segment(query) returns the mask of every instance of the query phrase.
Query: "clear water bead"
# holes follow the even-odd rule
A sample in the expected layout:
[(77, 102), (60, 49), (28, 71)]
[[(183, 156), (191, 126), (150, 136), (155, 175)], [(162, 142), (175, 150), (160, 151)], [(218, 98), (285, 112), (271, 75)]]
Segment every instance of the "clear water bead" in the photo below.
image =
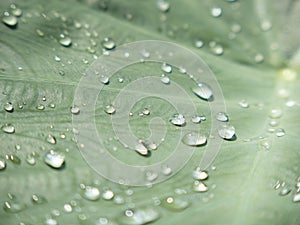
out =
[(193, 117), (192, 115), (191, 121), (196, 124), (200, 123), (202, 120), (201, 121), (201, 116), (195, 115)]
[(0, 171), (5, 170), (6, 166), (6, 162), (5, 159), (1, 158), (0, 159)]
[(99, 77), (99, 81), (104, 84), (106, 85), (109, 84), (109, 77), (106, 76), (106, 75), (102, 75)]
[(170, 122), (175, 125), (178, 126), (184, 126), (186, 122), (185, 117), (181, 114), (175, 114), (170, 118)]
[(99, 199), (100, 197), (100, 192), (98, 188), (96, 187), (89, 186), (85, 186), (84, 190), (82, 194), (82, 197), (86, 199), (91, 201), (95, 201)]
[(110, 190), (107, 190), (103, 192), (102, 197), (103, 199), (108, 200), (112, 200), (114, 197), (114, 192)]
[(235, 134), (235, 128), (233, 126), (226, 124), (222, 125), (221, 125), (218, 130), (218, 133), (220, 137), (227, 140), (232, 140), (230, 139), (234, 138)]
[(204, 180), (208, 179), (208, 173), (205, 171), (200, 169), (200, 167), (197, 167), (192, 173), (193, 178), (196, 180)]
[(164, 12), (168, 12), (170, 8), (170, 5), (167, 1), (163, 0), (158, 0), (157, 3), (157, 7), (159, 11)]
[(78, 115), (80, 112), (80, 108), (78, 106), (74, 105), (70, 108), (71, 113), (75, 115)]
[(60, 35), (59, 43), (63, 46), (66, 47), (70, 47), (72, 45), (72, 41), (71, 38), (62, 34), (63, 35)]
[(217, 120), (223, 122), (227, 122), (228, 120), (228, 115), (224, 112), (219, 112), (218, 114), (217, 112), (216, 118)]
[(62, 168), (63, 165), (65, 161), (65, 157), (64, 154), (61, 153), (54, 150), (51, 150), (47, 152), (44, 158), (44, 162), (49, 166), (56, 169)]
[(15, 127), (11, 124), (6, 124), (1, 127), (2, 131), (8, 134), (12, 134), (15, 133)]
[(197, 87), (193, 88), (192, 90), (194, 94), (204, 100), (208, 100), (212, 99), (213, 95), (212, 89), (207, 85), (204, 83), (198, 83)]
[(160, 217), (158, 212), (152, 208), (147, 208), (145, 209), (129, 209), (125, 211), (124, 215), (119, 218), (121, 224), (130, 225), (142, 225), (150, 223), (156, 221)]
[(172, 71), (172, 66), (166, 63), (163, 63), (161, 67), (161, 70), (166, 73), (171, 73)]
[(219, 7), (214, 7), (212, 8), (211, 9), (211, 16), (215, 17), (216, 18), (221, 16), (222, 14), (222, 9)]
[(46, 141), (51, 144), (56, 144), (56, 139), (53, 135), (49, 134), (46, 136)]
[(14, 110), (13, 104), (11, 102), (7, 102), (6, 104), (5, 102), (4, 109), (5, 111), (9, 112), (13, 112)]
[(11, 15), (7, 12), (5, 12), (3, 18), (2, 17), (2, 22), (9, 27), (13, 28), (14, 27), (17, 25), (18, 21), (17, 17), (13, 15)]
[(111, 50), (115, 48), (116, 46), (116, 45), (113, 39), (112, 39), (108, 37), (106, 37), (101, 43), (102, 47), (106, 49), (107, 50)]
[(145, 143), (139, 142), (135, 147), (135, 148), (134, 150), (141, 155), (146, 156), (149, 154), (148, 150), (144, 144)]
[(164, 75), (161, 77), (161, 82), (164, 84), (170, 84), (170, 78), (168, 76)]
[(182, 141), (185, 145), (192, 146), (198, 146), (205, 145), (207, 141), (207, 140), (206, 136), (202, 135), (199, 135), (201, 134), (194, 132), (190, 132), (192, 133), (189, 133), (183, 136)]
[(113, 105), (109, 104), (110, 105), (106, 105), (104, 110), (107, 114), (111, 114), (110, 115), (115, 113), (116, 111), (115, 107)]
[(204, 192), (208, 191), (208, 187), (204, 183), (199, 181), (195, 181), (193, 185), (193, 190), (196, 192)]

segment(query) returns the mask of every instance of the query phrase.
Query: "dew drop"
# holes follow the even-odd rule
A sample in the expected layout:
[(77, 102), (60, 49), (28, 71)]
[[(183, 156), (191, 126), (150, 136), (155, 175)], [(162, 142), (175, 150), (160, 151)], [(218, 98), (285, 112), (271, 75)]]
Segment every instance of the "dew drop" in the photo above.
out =
[(264, 61), (264, 56), (261, 54), (259, 53), (255, 55), (254, 59), (255, 63), (258, 63), (256, 64), (261, 63)]
[(105, 110), (104, 111), (108, 114), (114, 114), (116, 111), (115, 107), (112, 105), (110, 104), (105, 106)]
[(16, 4), (11, 4), (10, 6), (12, 14), (15, 16), (19, 17), (22, 15), (22, 11), (19, 7), (18, 8)]
[(6, 104), (5, 102), (4, 109), (5, 111), (9, 112), (13, 112), (14, 110), (13, 104), (11, 102), (7, 102)]
[(144, 108), (143, 113), (142, 111), (143, 115), (150, 115), (150, 110), (148, 108)]
[(178, 126), (184, 126), (186, 123), (185, 117), (181, 114), (175, 114), (170, 118), (170, 122), (175, 125)]
[(71, 38), (62, 34), (60, 36), (59, 42), (62, 46), (66, 47), (70, 47), (72, 45), (72, 41)]
[(35, 165), (36, 163), (35, 157), (31, 154), (27, 154), (26, 159), (25, 159), (28, 164), (31, 165)]
[(210, 12), (211, 10), (211, 16), (216, 18), (221, 16), (222, 14), (222, 9), (219, 7), (215, 7), (211, 8)]
[(249, 104), (246, 100), (242, 100), (238, 103), (240, 107), (245, 108), (249, 108)]
[(294, 195), (293, 198), (293, 202), (300, 202), (300, 193), (298, 193)]
[(114, 197), (114, 192), (110, 190), (105, 190), (102, 195), (102, 198), (106, 200), (112, 200)]
[(291, 189), (287, 187), (283, 187), (280, 191), (279, 194), (280, 196), (284, 196), (288, 195), (291, 191)]
[(73, 209), (71, 205), (69, 204), (64, 204), (63, 208), (65, 212), (70, 213), (74, 210)]
[(135, 147), (135, 151), (141, 155), (146, 156), (150, 153), (149, 152), (147, 148), (146, 147), (143, 142), (139, 141), (139, 142)]
[(4, 210), (9, 213), (18, 213), (22, 211), (26, 208), (26, 205), (23, 203), (16, 200), (14, 196), (13, 200), (9, 201), (5, 201), (3, 207)]
[(146, 173), (146, 177), (147, 181), (151, 182), (157, 179), (158, 178), (158, 174), (154, 172), (151, 171), (147, 171)]
[(54, 56), (54, 60), (57, 62), (60, 62), (61, 60), (62, 59), (58, 56)]
[(195, 47), (198, 48), (202, 48), (204, 45), (204, 41), (200, 40), (196, 40), (195, 43)]
[(164, 75), (161, 77), (161, 82), (165, 84), (170, 84), (170, 78), (168, 76)]
[(161, 67), (161, 70), (166, 73), (171, 73), (172, 71), (172, 66), (166, 63), (163, 63)]
[(56, 220), (52, 218), (48, 218), (47, 220), (46, 218), (45, 224), (48, 225), (58, 225), (58, 224), (57, 220)]
[(209, 100), (213, 98), (213, 94), (212, 90), (209, 86), (204, 83), (198, 83), (197, 87), (193, 88), (192, 90), (195, 95), (204, 100)]
[(1, 127), (2, 131), (8, 134), (12, 134), (15, 133), (15, 127), (13, 125), (9, 124), (6, 124)]
[(53, 135), (49, 134), (46, 136), (46, 141), (51, 144), (56, 144), (56, 139)]
[(61, 153), (54, 150), (51, 150), (47, 152), (44, 158), (44, 162), (49, 166), (56, 169), (59, 169), (63, 167), (65, 161), (65, 157), (64, 154)]
[(204, 180), (208, 179), (208, 174), (207, 172), (200, 169), (200, 167), (197, 167), (192, 173), (193, 178), (196, 180)]
[(228, 120), (228, 115), (227, 114), (223, 112), (219, 112), (218, 114), (217, 112), (216, 118), (217, 120), (223, 122), (227, 122)]
[(42, 196), (39, 196), (35, 194), (34, 193), (31, 197), (32, 203), (37, 204), (43, 204), (47, 202), (46, 198)]
[(116, 45), (115, 44), (114, 40), (108, 37), (106, 37), (101, 43), (102, 47), (106, 49), (106, 50), (110, 50), (114, 49)]
[(100, 197), (100, 192), (98, 188), (96, 187), (89, 186), (85, 186), (85, 188), (82, 194), (82, 197), (86, 199), (91, 201), (95, 201), (99, 199)]
[(9, 27), (13, 28), (16, 27), (16, 26), (18, 22), (17, 17), (14, 16), (9, 14), (8, 12), (5, 12), (3, 18), (2, 17), (2, 22)]
[(195, 116), (192, 116), (191, 121), (196, 124), (200, 123), (201, 121), (201, 116), (197, 115), (193, 115)]
[(285, 130), (282, 128), (278, 128), (276, 131), (276, 135), (277, 137), (281, 137), (285, 136)]
[(164, 167), (163, 165), (162, 172), (165, 176), (170, 176), (168, 175), (172, 174), (172, 169), (168, 166), (165, 165)]
[(107, 85), (109, 84), (109, 77), (105, 76), (106, 75), (102, 75), (99, 77), (99, 81), (104, 84)]
[(36, 29), (36, 33), (39, 35), (37, 36), (44, 37), (44, 32), (39, 29)]
[(1, 158), (0, 159), (0, 171), (2, 171), (6, 169), (6, 163), (5, 159)]
[(183, 136), (182, 141), (185, 145), (192, 146), (198, 146), (205, 145), (207, 141), (207, 140), (206, 136), (202, 135), (199, 135), (201, 134), (194, 132), (190, 132), (192, 133), (189, 133)]
[(273, 119), (277, 119), (281, 117), (283, 113), (281, 109), (272, 109), (269, 114), (269, 117)]
[(219, 56), (220, 56), (224, 53), (224, 49), (222, 45), (219, 44), (214, 41), (210, 41), (209, 44), (210, 49), (213, 54)]
[(169, 196), (171, 197), (167, 197), (162, 203), (163, 206), (168, 209), (172, 211), (181, 211), (185, 209), (189, 206), (189, 202), (184, 200), (178, 199), (180, 198), (176, 198)]
[(208, 191), (208, 187), (204, 183), (199, 181), (195, 181), (193, 185), (193, 190), (196, 192), (204, 192)]
[(127, 209), (121, 217), (119, 217), (119, 222), (123, 224), (130, 225), (142, 225), (150, 223), (156, 221), (160, 217), (158, 212), (155, 210), (151, 208), (148, 208), (144, 209)]
[(261, 30), (264, 31), (269, 31), (272, 27), (272, 23), (271, 22), (266, 20), (267, 21), (263, 21), (261, 24)]
[(220, 126), (218, 130), (218, 133), (221, 138), (228, 140), (232, 140), (234, 138), (235, 134), (235, 128), (233, 126), (225, 124), (224, 124)]
[(77, 106), (75, 105), (70, 108), (72, 114), (77, 115), (80, 113), (80, 108)]
[(157, 3), (157, 7), (159, 11), (164, 12), (164, 13), (169, 11), (170, 10), (170, 6), (169, 2), (168, 2), (164, 0), (158, 0)]

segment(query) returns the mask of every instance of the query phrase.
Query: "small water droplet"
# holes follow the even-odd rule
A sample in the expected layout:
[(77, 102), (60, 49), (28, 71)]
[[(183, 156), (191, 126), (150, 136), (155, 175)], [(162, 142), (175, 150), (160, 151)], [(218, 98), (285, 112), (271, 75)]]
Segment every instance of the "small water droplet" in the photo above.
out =
[(31, 165), (35, 165), (36, 164), (36, 160), (33, 154), (30, 153), (26, 155), (26, 159), (25, 159), (28, 164)]
[(291, 191), (291, 189), (287, 187), (283, 187), (280, 191), (279, 194), (280, 196), (284, 196), (288, 195)]
[(227, 122), (228, 120), (228, 115), (227, 114), (223, 112), (219, 112), (218, 114), (217, 112), (216, 118), (217, 120), (223, 122)]
[(6, 169), (6, 163), (5, 159), (1, 158), (0, 159), (0, 171), (2, 171)]
[(56, 144), (56, 139), (53, 135), (49, 134), (46, 136), (46, 141), (51, 144)]
[(276, 136), (278, 137), (282, 137), (286, 135), (284, 134), (286, 134), (284, 129), (282, 128), (278, 128), (276, 131)]
[(100, 197), (100, 192), (98, 188), (97, 187), (89, 186), (85, 186), (84, 190), (82, 194), (82, 197), (86, 199), (91, 201), (95, 201), (99, 199)]
[(166, 208), (173, 211), (181, 211), (185, 209), (190, 205), (188, 201), (182, 200), (178, 198), (176, 198), (169, 196), (171, 197), (168, 197), (162, 201), (162, 205)]
[(194, 94), (204, 100), (211, 100), (213, 98), (213, 94), (212, 90), (209, 86), (204, 83), (198, 83), (197, 87), (193, 88), (192, 90)]
[(162, 167), (162, 173), (166, 176), (170, 176), (168, 175), (172, 174), (172, 170), (169, 166), (165, 165)]
[(108, 114), (114, 114), (116, 111), (115, 107), (112, 105), (110, 104), (105, 106), (105, 110), (104, 111)]
[(164, 75), (162, 75), (161, 80), (162, 83), (166, 84), (170, 84), (170, 78), (168, 76)]
[(205, 145), (207, 141), (207, 140), (206, 136), (199, 134), (201, 133), (192, 132), (190, 133), (189, 133), (183, 136), (182, 141), (185, 145), (192, 146), (198, 146)]
[(223, 55), (224, 51), (224, 50), (223, 46), (219, 44), (214, 41), (210, 41), (209, 44), (210, 49), (213, 54), (219, 56)]
[(232, 140), (234, 138), (235, 134), (235, 128), (233, 126), (225, 124), (224, 124), (220, 126), (218, 130), (218, 133), (221, 138), (228, 140)]
[(37, 204), (43, 204), (47, 202), (46, 198), (42, 196), (36, 195), (38, 194), (33, 194), (31, 197), (32, 203)]
[(12, 14), (15, 16), (20, 17), (22, 15), (22, 11), (21, 8), (20, 8), (15, 4), (11, 4), (10, 6)]
[(14, 110), (13, 104), (10, 102), (6, 102), (8, 103), (5, 103), (4, 107), (5, 111), (9, 112), (13, 112)]
[(151, 182), (157, 179), (158, 178), (158, 174), (154, 172), (151, 171), (147, 171), (146, 173), (146, 177), (147, 181)]
[(191, 121), (196, 124), (200, 123), (201, 121), (201, 116), (197, 115), (193, 115), (195, 116), (192, 116)]
[(54, 56), (54, 60), (57, 62), (60, 62), (61, 60), (62, 59), (58, 56)]
[(12, 134), (15, 133), (15, 127), (13, 125), (9, 124), (6, 124), (1, 127), (2, 131), (8, 134)]
[(72, 45), (72, 41), (70, 37), (66, 36), (63, 34), (61, 34), (60, 37), (59, 42), (62, 46), (66, 47), (70, 47)]
[(175, 125), (178, 126), (184, 126), (186, 123), (185, 117), (181, 114), (175, 114), (170, 118), (170, 122)]
[(269, 31), (272, 27), (272, 23), (271, 22), (266, 20), (267, 21), (263, 21), (261, 24), (261, 30), (264, 31)]
[(171, 73), (172, 71), (172, 66), (166, 63), (163, 63), (161, 67), (161, 70), (166, 73)]
[(204, 192), (208, 191), (208, 187), (204, 183), (199, 181), (195, 181), (193, 185), (193, 190), (196, 192)]
[(21, 164), (21, 160), (17, 155), (13, 154), (5, 156), (8, 158), (6, 159), (8, 159), (13, 163), (17, 165), (20, 165)]
[(142, 225), (150, 223), (156, 221), (160, 217), (158, 212), (152, 208), (148, 208), (144, 209), (126, 209), (123, 215), (119, 217), (119, 221), (121, 224), (130, 225)]
[(192, 173), (193, 178), (196, 180), (204, 180), (208, 179), (208, 173), (205, 171), (200, 169), (200, 167), (197, 167)]
[(222, 9), (219, 7), (215, 7), (211, 8), (210, 12), (211, 10), (211, 16), (216, 18), (221, 16), (222, 14)]
[(106, 75), (102, 75), (99, 77), (99, 81), (104, 84), (107, 85), (109, 84), (109, 77), (105, 76)]
[(45, 224), (48, 225), (58, 225), (58, 224), (57, 220), (56, 220), (52, 218), (48, 218), (47, 220), (46, 218)]
[(17, 26), (18, 22), (18, 20), (16, 16), (12, 15), (11, 16), (8, 12), (4, 12), (4, 15), (2, 19), (2, 22), (9, 27), (13, 28)]
[(264, 60), (264, 56), (260, 53), (259, 53), (255, 55), (254, 59), (255, 63), (262, 63)]
[(293, 202), (300, 202), (300, 193), (298, 193), (294, 195), (293, 198)]
[(105, 190), (102, 195), (102, 198), (106, 200), (112, 200), (114, 197), (114, 192), (110, 190)]
[(149, 152), (147, 148), (143, 142), (142, 141), (138, 141), (140, 142), (135, 146), (135, 151), (140, 154), (144, 156), (146, 156), (150, 153)]
[(272, 109), (269, 114), (269, 117), (273, 119), (277, 119), (281, 117), (283, 113), (281, 109)]
[(168, 2), (164, 0), (158, 0), (157, 3), (157, 7), (159, 11), (164, 12), (164, 13), (169, 11), (170, 10), (170, 6), (169, 2)]
[(202, 48), (204, 45), (204, 41), (200, 40), (196, 40), (195, 43), (195, 47), (198, 48)]
[(74, 105), (70, 108), (72, 114), (77, 115), (80, 113), (80, 108), (78, 106)]
[(44, 32), (39, 29), (36, 29), (36, 33), (39, 35), (37, 36), (44, 37)]
[(101, 43), (102, 47), (106, 49), (106, 50), (110, 50), (114, 49), (116, 45), (113, 39), (112, 39), (108, 37), (106, 37)]
[(45, 108), (46, 107), (42, 104), (40, 104), (36, 106), (36, 109), (39, 110), (44, 110)]
[(244, 99), (242, 100), (238, 103), (240, 107), (245, 108), (249, 108), (249, 103), (245, 100)]
[(73, 211), (72, 205), (70, 204), (64, 204), (63, 208), (65, 212), (70, 213)]
[(12, 213), (16, 213), (20, 212), (26, 208), (26, 205), (23, 203), (15, 201), (5, 201), (4, 204), (3, 209), (7, 212)]
[(65, 162), (65, 158), (64, 154), (61, 153), (54, 150), (51, 150), (47, 152), (44, 158), (44, 162), (49, 166), (56, 169), (62, 168)]

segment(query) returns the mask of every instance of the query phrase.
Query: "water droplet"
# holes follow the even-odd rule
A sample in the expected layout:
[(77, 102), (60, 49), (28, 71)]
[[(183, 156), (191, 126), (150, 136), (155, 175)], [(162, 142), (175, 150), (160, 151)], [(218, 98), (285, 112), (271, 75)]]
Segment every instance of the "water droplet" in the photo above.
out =
[(249, 108), (249, 104), (246, 100), (242, 100), (238, 103), (240, 107), (245, 108)]
[(207, 140), (206, 136), (202, 135), (199, 135), (201, 134), (194, 132), (190, 132), (192, 133), (189, 133), (183, 136), (182, 141), (185, 145), (192, 146), (198, 146), (205, 145), (207, 141)]
[(207, 172), (200, 169), (200, 167), (197, 167), (192, 173), (193, 178), (196, 180), (206, 180), (208, 178), (208, 174)]
[(62, 46), (66, 47), (70, 47), (72, 45), (72, 41), (71, 38), (62, 34), (60, 36), (59, 42)]
[(298, 193), (294, 195), (293, 198), (293, 202), (300, 202), (300, 193)]
[(45, 224), (48, 225), (58, 225), (58, 224), (57, 220), (56, 220), (52, 218), (48, 218), (47, 220), (46, 218)]
[(218, 114), (217, 112), (216, 118), (217, 120), (223, 122), (227, 122), (228, 120), (228, 115), (227, 114), (223, 112), (219, 112)]
[(5, 103), (4, 107), (5, 111), (9, 112), (13, 112), (14, 110), (13, 104), (10, 102), (6, 102), (8, 103)]
[(193, 88), (192, 90), (194, 93), (196, 95), (202, 99), (205, 100), (211, 100), (213, 98), (213, 94), (212, 90), (209, 86), (204, 83), (198, 83), (197, 87)]
[(112, 200), (114, 197), (114, 192), (110, 190), (107, 190), (103, 192), (102, 197), (103, 199), (108, 200)]
[(219, 56), (223, 54), (224, 53), (224, 49), (222, 45), (219, 44), (214, 41), (210, 41), (209, 44), (210, 49), (213, 54)]
[(65, 212), (70, 213), (74, 210), (73, 209), (71, 205), (69, 204), (64, 204), (63, 208)]
[(164, 165), (162, 169), (162, 173), (167, 176), (170, 176), (168, 175), (172, 174), (172, 169), (168, 166)]
[(30, 154), (27, 154), (26, 158), (26, 162), (30, 165), (35, 165), (36, 163), (36, 161), (34, 155), (33, 156), (30, 152)]
[(56, 144), (56, 138), (50, 134), (49, 133), (46, 137), (46, 141), (51, 144)]
[(150, 110), (148, 108), (144, 108), (143, 113), (142, 111), (143, 115), (150, 115)]
[(72, 114), (77, 115), (80, 113), (80, 108), (77, 106), (75, 105), (70, 108)]
[(198, 48), (202, 48), (204, 45), (204, 41), (200, 40), (196, 40), (195, 43), (195, 47)]
[(261, 24), (261, 30), (264, 31), (269, 31), (272, 27), (272, 23), (269, 21), (263, 21)]
[(172, 66), (166, 63), (163, 63), (161, 67), (161, 70), (166, 73), (171, 73), (172, 71)]
[(99, 199), (100, 197), (100, 192), (98, 188), (96, 187), (89, 186), (85, 186), (84, 190), (82, 194), (82, 197), (86, 199), (91, 201), (95, 201)]
[(218, 133), (221, 138), (228, 140), (232, 140), (234, 138), (235, 134), (235, 128), (233, 126), (225, 124), (224, 124), (220, 126), (218, 130)]
[(197, 124), (201, 122), (201, 116), (195, 115), (191, 118), (191, 120), (192, 122), (196, 124)]
[(276, 131), (276, 136), (279, 137), (283, 137), (285, 134), (285, 130), (282, 128), (278, 128)]
[(212, 8), (211, 9), (211, 16), (215, 17), (216, 18), (221, 16), (222, 14), (222, 9), (219, 7), (214, 7)]
[(99, 77), (99, 81), (104, 84), (106, 85), (109, 84), (109, 77), (105, 76), (106, 75), (102, 75)]
[(57, 62), (60, 62), (61, 60), (62, 59), (58, 56), (54, 56), (54, 60)]
[(170, 122), (175, 125), (178, 126), (184, 126), (186, 123), (185, 117), (181, 114), (175, 114), (170, 118)]
[(254, 59), (255, 63), (262, 63), (264, 60), (264, 56), (261, 54), (259, 53), (255, 55)]
[(291, 191), (291, 189), (287, 187), (284, 187), (280, 190), (279, 195), (284, 196), (288, 195)]
[(105, 110), (104, 111), (108, 114), (113, 114), (117, 111), (116, 110), (114, 106), (110, 104), (111, 105), (107, 105), (105, 106)]
[(184, 200), (182, 200), (178, 198), (171, 197), (167, 197), (162, 203), (163, 206), (168, 209), (174, 211), (181, 211), (185, 209), (189, 206), (189, 202), (188, 202)]
[(159, 219), (159, 213), (153, 209), (151, 208), (147, 208), (143, 209), (129, 209), (125, 210), (124, 214), (120, 217), (119, 216), (119, 221), (121, 224), (132, 225), (141, 225), (150, 223), (158, 219)]
[(158, 174), (154, 172), (150, 171), (147, 171), (146, 173), (146, 177), (147, 181), (150, 181), (151, 182), (157, 179), (158, 178)]
[(22, 15), (22, 11), (19, 7), (18, 8), (16, 4), (11, 4), (10, 6), (12, 14), (15, 16), (19, 17)]
[(6, 169), (6, 163), (5, 159), (1, 158), (0, 159), (0, 171), (2, 171)]
[(11, 134), (15, 133), (15, 127), (13, 125), (9, 124), (6, 124), (1, 127), (2, 131), (6, 133)]
[(166, 84), (170, 84), (170, 78), (168, 76), (164, 75), (162, 75), (161, 79), (162, 83)]
[(135, 146), (135, 151), (140, 154), (144, 156), (147, 156), (149, 154), (148, 150), (145, 145), (142, 141), (138, 141), (140, 142)]
[(199, 181), (195, 181), (193, 185), (193, 190), (196, 192), (204, 192), (208, 191), (208, 187), (204, 183)]
[(51, 150), (47, 152), (44, 158), (44, 162), (48, 165), (53, 168), (58, 169), (63, 167), (65, 161), (65, 157), (64, 154), (61, 153), (54, 150)]
[(36, 29), (36, 33), (39, 35), (37, 36), (44, 37), (44, 32), (39, 29)]
[(264, 140), (259, 141), (259, 148), (262, 150), (270, 150), (271, 148), (271, 143), (268, 139), (264, 139)]
[(5, 156), (8, 158), (6, 159), (8, 159), (13, 163), (17, 165), (20, 165), (21, 164), (21, 160), (17, 155), (13, 154)]
[(269, 114), (269, 117), (273, 119), (277, 119), (281, 117), (283, 113), (281, 109), (272, 109)]
[(158, 0), (157, 3), (157, 7), (161, 12), (165, 12), (164, 13), (169, 11), (170, 7), (170, 5), (167, 1), (163, 0)]
[(110, 50), (114, 49), (116, 45), (115, 44), (114, 40), (110, 38), (106, 37), (101, 43), (102, 47), (106, 49), (106, 50)]
[(20, 212), (26, 208), (26, 205), (23, 203), (16, 200), (15, 197), (14, 197), (12, 201), (5, 201), (3, 207), (4, 210), (9, 213), (16, 213)]
[(16, 27), (16, 26), (18, 22), (17, 17), (14, 16), (9, 14), (8, 12), (4, 12), (4, 15), (2, 19), (2, 22), (9, 27), (13, 28)]
[(36, 109), (39, 110), (44, 110), (45, 108), (46, 107), (42, 104), (40, 104), (36, 106)]
[(39, 196), (35, 194), (33, 194), (31, 198), (32, 202), (35, 204), (42, 204), (47, 202), (46, 198), (42, 196)]

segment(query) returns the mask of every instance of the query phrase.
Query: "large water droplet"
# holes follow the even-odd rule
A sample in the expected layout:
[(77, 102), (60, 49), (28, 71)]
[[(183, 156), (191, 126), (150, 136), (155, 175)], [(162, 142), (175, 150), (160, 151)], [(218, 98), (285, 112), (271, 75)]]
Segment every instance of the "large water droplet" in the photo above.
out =
[(114, 49), (116, 45), (115, 44), (114, 40), (108, 37), (106, 37), (101, 43), (102, 47), (106, 49), (106, 50), (110, 50)]
[(171, 73), (172, 71), (172, 66), (166, 63), (163, 63), (161, 67), (161, 70), (166, 73)]
[(183, 136), (182, 141), (185, 145), (192, 146), (198, 146), (205, 145), (207, 141), (207, 140), (206, 136), (199, 134), (201, 133), (194, 132), (190, 132), (192, 133), (189, 133)]
[(10, 102), (6, 102), (8, 103), (5, 103), (4, 107), (5, 111), (9, 112), (13, 112), (14, 110), (13, 104)]
[(112, 200), (114, 197), (114, 192), (111, 190), (105, 190), (102, 195), (102, 198), (106, 200)]
[(196, 192), (205, 192), (209, 189), (208, 188), (204, 183), (199, 181), (195, 181), (193, 185), (193, 190)]
[(62, 46), (66, 47), (70, 47), (72, 45), (72, 41), (71, 38), (62, 34), (60, 36), (59, 42)]
[(14, 16), (9, 14), (8, 12), (4, 12), (4, 15), (2, 19), (2, 22), (9, 27), (13, 28), (16, 27), (16, 26), (18, 22), (17, 17)]
[(155, 210), (151, 208), (148, 208), (144, 209), (129, 209), (124, 212), (124, 216), (123, 214), (119, 219), (119, 221), (121, 224), (130, 225), (142, 225), (147, 224), (156, 220), (159, 219), (159, 213)]
[(175, 114), (170, 118), (170, 122), (175, 125), (178, 126), (184, 126), (186, 122), (185, 117), (181, 114)]
[(200, 167), (198, 167), (193, 171), (192, 175), (195, 180), (206, 180), (208, 178), (208, 174), (207, 172), (200, 169)]
[(70, 204), (64, 204), (63, 208), (65, 212), (70, 213), (73, 211), (72, 205)]
[(57, 169), (62, 168), (65, 161), (65, 157), (64, 154), (61, 153), (54, 150), (51, 150), (47, 152), (44, 158), (44, 162), (51, 167)]
[(99, 199), (100, 197), (100, 192), (98, 188), (96, 187), (89, 186), (85, 186), (84, 190), (82, 194), (82, 197), (86, 199), (91, 201), (95, 201)]
[(150, 153), (149, 152), (147, 148), (143, 142), (142, 141), (138, 141), (140, 142), (135, 146), (135, 151), (141, 155), (146, 156)]
[(197, 87), (193, 88), (192, 90), (194, 93), (196, 95), (202, 99), (205, 100), (211, 100), (213, 96), (213, 93), (211, 88), (207, 85), (203, 83), (198, 83)]
[(216, 118), (217, 120), (223, 122), (227, 122), (228, 120), (228, 115), (227, 114), (223, 112), (219, 112), (218, 114), (217, 112)]
[(220, 126), (218, 130), (218, 133), (221, 138), (228, 140), (232, 140), (234, 138), (235, 134), (235, 128), (233, 126), (225, 124), (224, 124)]
[(13, 125), (9, 124), (6, 124), (1, 127), (2, 131), (6, 133), (11, 134), (15, 133), (15, 127)]

